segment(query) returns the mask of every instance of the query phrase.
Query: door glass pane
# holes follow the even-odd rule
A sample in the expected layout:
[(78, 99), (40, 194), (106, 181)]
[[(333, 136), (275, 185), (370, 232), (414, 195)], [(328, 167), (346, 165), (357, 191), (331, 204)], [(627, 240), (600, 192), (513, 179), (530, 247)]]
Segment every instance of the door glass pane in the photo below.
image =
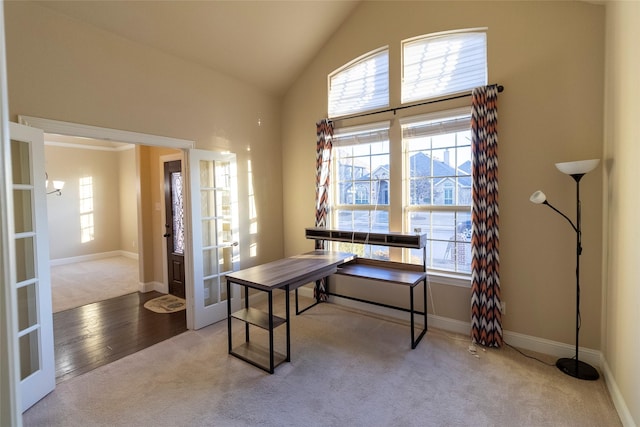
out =
[(18, 233), (33, 231), (32, 210), (31, 201), (32, 203), (32, 190), (14, 190), (14, 210), (15, 232)]
[(211, 305), (219, 302), (219, 277), (218, 276), (211, 278), (204, 280), (204, 292), (205, 306)]
[(219, 273), (218, 267), (218, 263), (216, 259), (216, 255), (217, 249), (204, 249), (203, 252), (203, 277), (215, 275)]
[(39, 352), (39, 338), (38, 330), (35, 330), (19, 338), (20, 367), (21, 369), (21, 381), (40, 369)]
[(11, 147), (13, 182), (15, 184), (24, 184), (31, 185), (30, 170), (30, 150), (29, 143), (20, 141), (11, 140)]
[(33, 283), (19, 288), (17, 294), (18, 304), (18, 323), (19, 331), (22, 331), (36, 324), (38, 320), (37, 317), (37, 285)]
[(212, 246), (216, 244), (216, 221), (212, 219), (204, 219), (202, 222), (202, 232), (203, 246), (206, 247)]
[(178, 254), (184, 254), (184, 217), (182, 176), (181, 172), (173, 172), (171, 175), (172, 206), (173, 220), (173, 244), (174, 252)]
[(211, 189), (202, 189), (201, 192), (201, 214), (203, 218), (215, 216), (215, 201), (216, 203), (215, 194), (215, 190)]
[(214, 187), (213, 163), (212, 161), (202, 160), (200, 162), (200, 186), (203, 187), (210, 187), (208, 188)]
[(224, 273), (232, 271), (233, 267), (232, 261), (233, 259), (233, 247), (225, 247), (219, 250), (220, 254), (219, 260), (220, 264), (220, 271)]
[(34, 237), (27, 237), (25, 238), (20, 238), (16, 239), (16, 275), (18, 283), (35, 278), (35, 262), (34, 241)]

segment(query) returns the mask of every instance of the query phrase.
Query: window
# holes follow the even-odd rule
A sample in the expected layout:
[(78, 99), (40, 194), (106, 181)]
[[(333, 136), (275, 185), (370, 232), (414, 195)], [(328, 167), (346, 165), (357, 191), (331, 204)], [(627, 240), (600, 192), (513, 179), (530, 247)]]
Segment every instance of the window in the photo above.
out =
[[(332, 160), (333, 170), (332, 187), (332, 224), (337, 228), (348, 230), (379, 232), (385, 233), (389, 231), (389, 122), (384, 122), (358, 127), (344, 128), (336, 131), (333, 141)], [(388, 247), (380, 246), (346, 244), (340, 243), (340, 250), (349, 251), (373, 258), (389, 259)]]
[(94, 208), (93, 204), (94, 200), (93, 189), (93, 181), (91, 176), (89, 176), (80, 178), (79, 183), (79, 202), (80, 224), (80, 233), (81, 243), (86, 243), (94, 240)]
[(384, 48), (359, 58), (335, 71), (329, 75), (328, 116), (331, 118), (375, 109), (389, 106), (389, 70), (388, 49)]
[[(403, 149), (405, 166), (403, 170), (407, 203), (404, 220), (406, 231), (420, 229), (427, 234), (429, 265), (431, 269), (460, 273), (470, 273), (471, 201), (471, 150), (470, 109), (465, 108), (435, 114), (401, 119)], [(412, 256), (421, 257), (418, 250)]]
[[(436, 274), (469, 276), (471, 269), (471, 215), (472, 197), (470, 107), (421, 115), (408, 116), (409, 110), (393, 111), (398, 118), (391, 128), (391, 122), (381, 122), (335, 129), (333, 141), (331, 192), (331, 227), (346, 230), (380, 232), (398, 231), (413, 232), (418, 229), (427, 235), (427, 267)], [(471, 90), (487, 83), (486, 36), (484, 29), (416, 37), (402, 42), (402, 80), (400, 86), (402, 102), (407, 103)], [(388, 50), (384, 49), (354, 60), (329, 76), (329, 118), (375, 111), (389, 104), (388, 68)], [(390, 255), (388, 247), (339, 243), (337, 249), (373, 258), (388, 259)], [(422, 251), (406, 250), (402, 255), (407, 262), (422, 263)]]
[(424, 36), (407, 40), (402, 43), (402, 75), (401, 102), (405, 103), (437, 97), (470, 90), (475, 87), (487, 84), (486, 41), (486, 34), (483, 30), (472, 32), (461, 32)]

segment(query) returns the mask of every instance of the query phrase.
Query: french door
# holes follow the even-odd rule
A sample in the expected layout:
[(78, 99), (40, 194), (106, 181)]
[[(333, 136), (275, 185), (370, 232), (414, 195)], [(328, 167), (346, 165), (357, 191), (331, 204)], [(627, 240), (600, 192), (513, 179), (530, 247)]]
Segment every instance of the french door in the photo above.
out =
[(14, 205), (13, 219), (16, 283), (11, 284), (16, 293), (18, 306), (18, 345), (19, 351), (22, 406), (23, 412), (55, 388), (55, 362), (53, 336), (52, 303), (49, 264), (49, 247), (47, 222), (43, 131), (35, 128), (10, 123), (10, 137), (12, 168), (12, 182)]
[(226, 286), (226, 275), (239, 267), (239, 252), (238, 243), (239, 235), (238, 224), (237, 171), (235, 154), (224, 153), (191, 149), (188, 156), (190, 179), (192, 247), (192, 263), (193, 287), (187, 286), (187, 292), (193, 291), (193, 316), (188, 316), (188, 328), (198, 329), (227, 318), (227, 299), (231, 298), (232, 307), (234, 311), (240, 308), (240, 292), (236, 285), (232, 287), (231, 295), (227, 295)]

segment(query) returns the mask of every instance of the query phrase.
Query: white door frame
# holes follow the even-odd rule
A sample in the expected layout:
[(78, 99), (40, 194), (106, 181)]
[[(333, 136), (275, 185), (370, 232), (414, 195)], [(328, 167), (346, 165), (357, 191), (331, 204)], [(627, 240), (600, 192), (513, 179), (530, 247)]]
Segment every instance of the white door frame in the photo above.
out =
[[(195, 148), (195, 141), (181, 139), (121, 130), (100, 127), (29, 116), (18, 115), (19, 123), (38, 128), (47, 133), (114, 141), (134, 144), (177, 149), (181, 150), (184, 158), (190, 149)], [(187, 329), (194, 329), (194, 310), (193, 293), (187, 290)], [(190, 251), (185, 251), (185, 265), (188, 271), (193, 270), (193, 262)], [(191, 230), (185, 228), (185, 248), (192, 247), (191, 236)], [(185, 188), (185, 207), (191, 208), (190, 191)], [(185, 176), (189, 176), (189, 164), (183, 164), (183, 169)], [(140, 256), (143, 256), (142, 245), (139, 245)], [(141, 242), (141, 232), (139, 228), (139, 242)], [(187, 288), (194, 287), (193, 282)]]
[(22, 419), (20, 387), (18, 340), (17, 335), (18, 327), (17, 315), (18, 311), (17, 298), (12, 286), (6, 286), (16, 281), (15, 256), (13, 227), (9, 225), (14, 223), (13, 212), (13, 197), (12, 182), (7, 182), (7, 178), (11, 177), (11, 159), (9, 127), (9, 112), (7, 94), (4, 18), (4, 8), (0, 0), (0, 154), (0, 283), (0, 348), (3, 352), (0, 356), (0, 377), (7, 380), (0, 381), (0, 425), (22, 426)]

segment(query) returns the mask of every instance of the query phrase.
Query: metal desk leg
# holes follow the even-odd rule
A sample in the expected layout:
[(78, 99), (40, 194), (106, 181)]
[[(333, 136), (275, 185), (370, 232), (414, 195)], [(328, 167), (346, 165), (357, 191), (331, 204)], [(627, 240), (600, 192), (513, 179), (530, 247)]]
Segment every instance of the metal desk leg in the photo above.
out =
[[(249, 310), (249, 290), (247, 286), (245, 286), (245, 309)], [(249, 328), (249, 323), (245, 322), (245, 342), (249, 342), (250, 341)], [(227, 298), (229, 302), (230, 301), (229, 294), (227, 294)]]
[(290, 293), (289, 286), (285, 286), (285, 295), (286, 317), (286, 361), (290, 363)]
[(227, 316), (228, 324), (228, 351), (230, 355), (232, 352), (232, 333), (231, 300), (230, 295), (231, 285), (231, 281), (227, 279), (227, 293), (228, 299), (227, 297), (228, 318)]
[(269, 348), (270, 356), (269, 373), (272, 374), (274, 373), (274, 336), (273, 313), (273, 300), (272, 291), (268, 291), (268, 304), (269, 326)]

